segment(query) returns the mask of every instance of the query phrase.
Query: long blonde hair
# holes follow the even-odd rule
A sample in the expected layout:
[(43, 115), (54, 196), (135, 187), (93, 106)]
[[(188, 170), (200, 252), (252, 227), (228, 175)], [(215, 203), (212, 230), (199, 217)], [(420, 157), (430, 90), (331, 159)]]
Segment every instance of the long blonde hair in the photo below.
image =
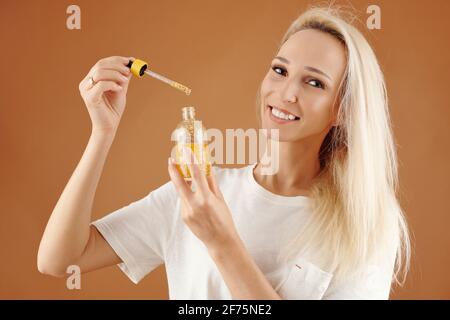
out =
[[(337, 126), (331, 128), (323, 142), (319, 154), (321, 169), (311, 188), (312, 212), (310, 220), (280, 255), (280, 260), (288, 260), (302, 252), (306, 255), (314, 256), (314, 260), (326, 270), (334, 274), (334, 279), (341, 280), (370, 265), (391, 262), (395, 282), (402, 284), (408, 271), (410, 256), (409, 232), (402, 210), (397, 199), (398, 185), (396, 150), (390, 122), (385, 81), (375, 55), (369, 44), (361, 33), (350, 23), (346, 22), (340, 7), (312, 7), (299, 16), (290, 26), (282, 39), (280, 48), (295, 32), (306, 29), (315, 29), (332, 35), (344, 44), (347, 56), (347, 63), (345, 72), (337, 98), (339, 103)], [(259, 97), (256, 104), (260, 108)], [(309, 252), (307, 248), (314, 248)], [(399, 281), (401, 274), (403, 281)]]

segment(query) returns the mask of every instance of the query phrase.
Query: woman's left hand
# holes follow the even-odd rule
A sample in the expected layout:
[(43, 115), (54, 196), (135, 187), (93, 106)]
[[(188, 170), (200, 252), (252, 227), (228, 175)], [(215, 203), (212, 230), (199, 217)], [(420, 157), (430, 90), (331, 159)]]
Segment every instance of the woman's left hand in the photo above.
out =
[(200, 168), (193, 153), (190, 148), (185, 148), (191, 159), (188, 164), (189, 170), (191, 172), (192, 180), (196, 187), (195, 193), (191, 190), (190, 183), (184, 180), (184, 179), (176, 168), (172, 158), (169, 158), (168, 169), (170, 177), (181, 199), (182, 215), (183, 220), (194, 234), (203, 242), (210, 251), (223, 248), (224, 247), (239, 242), (239, 237), (232, 218), (230, 211), (218, 186), (215, 179), (213, 168), (211, 168), (211, 173), (208, 177)]

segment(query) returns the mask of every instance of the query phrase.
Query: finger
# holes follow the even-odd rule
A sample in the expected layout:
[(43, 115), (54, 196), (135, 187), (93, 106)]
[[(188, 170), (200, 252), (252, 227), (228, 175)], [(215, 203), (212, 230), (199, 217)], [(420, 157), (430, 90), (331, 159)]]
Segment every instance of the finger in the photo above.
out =
[[(88, 91), (94, 87), (97, 82), (104, 81), (112, 81), (116, 83), (124, 89), (128, 89), (129, 84), (132, 76), (131, 74), (125, 77), (122, 73), (117, 72), (116, 70), (110, 69), (100, 69), (98, 75), (93, 75), (92, 77), (89, 73), (80, 83), (79, 88), (82, 91)], [(90, 82), (91, 77), (94, 83)]]
[(102, 99), (102, 94), (105, 92), (109, 91), (118, 92), (124, 89), (121, 86), (116, 83), (112, 81), (101, 81), (97, 83), (88, 91), (88, 99), (93, 102), (101, 101), (99, 100)]
[(168, 167), (169, 175), (180, 197), (185, 201), (189, 203), (194, 195), (194, 194), (191, 190), (190, 186), (188, 185), (184, 179), (180, 174), (176, 168), (172, 158), (168, 157)]
[(208, 183), (210, 188), (215, 195), (222, 199), (224, 199), (223, 195), (217, 183), (216, 177), (215, 176), (214, 167), (212, 166), (211, 165), (210, 174), (211, 175), (207, 176)]
[(130, 60), (134, 60), (135, 59), (131, 57), (127, 57), (113, 56), (114, 57), (110, 57), (99, 60), (91, 69), (89, 73), (91, 74), (95, 71), (101, 69), (112, 69), (120, 72), (126, 76), (128, 76), (131, 72), (127, 65), (128, 64)]
[(125, 76), (121, 73), (116, 70), (112, 69), (99, 69), (91, 75), (92, 79), (93, 79), (94, 83), (101, 81), (113, 81), (124, 88), (128, 86), (129, 81), (130, 77)]
[(79, 89), (81, 93), (82, 91), (90, 89), (91, 85), (90, 86), (89, 79), (90, 75), (88, 74), (84, 77), (86, 78), (83, 78), (79, 84)]
[(111, 62), (115, 64), (123, 65), (127, 66), (130, 62), (130, 61), (134, 61), (135, 59), (134, 57), (116, 56), (112, 56), (107, 58), (99, 60), (100, 66), (102, 66), (104, 62), (106, 67), (108, 67), (108, 64)]
[(186, 157), (185, 157), (189, 170), (190, 170), (192, 179), (196, 185), (199, 191), (203, 193), (203, 194), (207, 194), (208, 191), (210, 191), (208, 185), (206, 178), (202, 170), (200, 170), (199, 162), (197, 158), (191, 148), (185, 147), (184, 148), (183, 146)]

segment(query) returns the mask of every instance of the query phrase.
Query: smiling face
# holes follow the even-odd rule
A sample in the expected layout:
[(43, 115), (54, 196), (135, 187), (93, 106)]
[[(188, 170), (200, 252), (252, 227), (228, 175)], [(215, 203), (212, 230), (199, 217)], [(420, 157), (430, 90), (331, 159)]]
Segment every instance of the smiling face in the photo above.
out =
[(279, 129), (279, 141), (296, 141), (308, 138), (320, 139), (321, 142), (335, 122), (337, 111), (337, 106), (335, 99), (338, 93), (340, 83), (345, 71), (346, 63), (345, 49), (342, 43), (331, 35), (318, 30), (306, 29), (294, 33), (282, 46), (274, 59), (261, 85), (261, 124), (263, 129)]

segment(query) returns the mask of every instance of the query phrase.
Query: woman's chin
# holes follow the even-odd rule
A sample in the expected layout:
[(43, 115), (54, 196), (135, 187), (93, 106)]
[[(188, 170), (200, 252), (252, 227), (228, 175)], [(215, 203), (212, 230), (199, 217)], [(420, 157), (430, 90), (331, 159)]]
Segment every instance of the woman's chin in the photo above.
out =
[(277, 127), (273, 126), (265, 126), (263, 125), (261, 129), (262, 129), (264, 133), (265, 134), (263, 135), (269, 139), (281, 142), (292, 142), (298, 140), (298, 133), (294, 136), (292, 133), (288, 132), (282, 128)]

